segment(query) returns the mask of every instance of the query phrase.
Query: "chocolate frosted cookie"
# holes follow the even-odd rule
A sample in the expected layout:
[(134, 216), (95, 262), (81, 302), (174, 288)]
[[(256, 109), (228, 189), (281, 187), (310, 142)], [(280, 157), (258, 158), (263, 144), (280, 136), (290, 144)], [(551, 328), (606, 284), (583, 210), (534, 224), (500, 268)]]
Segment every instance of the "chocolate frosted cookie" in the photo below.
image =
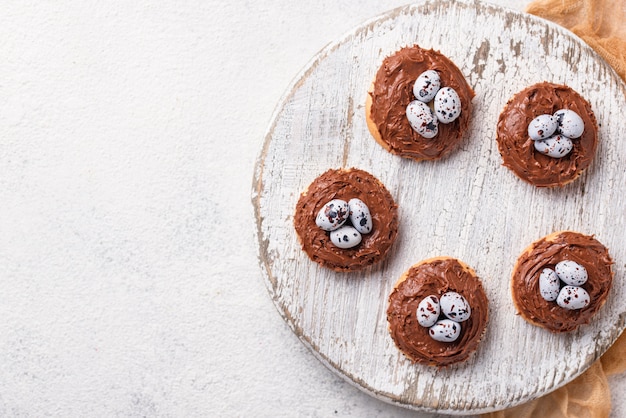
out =
[(458, 68), (450, 59), (437, 51), (427, 50), (416, 45), (403, 48), (384, 60), (373, 81), (366, 102), (366, 117), (368, 128), (375, 140), (391, 153), (416, 160), (434, 160), (444, 157), (458, 147), (469, 124), (472, 109), (471, 100), (475, 94)]
[(517, 310), (524, 319), (533, 324), (547, 329), (555, 333), (575, 330), (578, 326), (589, 323), (598, 310), (603, 306), (612, 285), (613, 273), (611, 267), (613, 263), (606, 247), (593, 237), (570, 231), (561, 231), (549, 235), (531, 244), (518, 258), (511, 280), (512, 297)]
[(381, 261), (388, 253), (397, 236), (398, 224), (397, 206), (391, 195), (382, 183), (368, 172), (354, 168), (349, 169), (331, 169), (321, 175), (302, 193), (296, 206), (294, 225), (303, 249), (312, 260), (332, 270), (348, 272), (360, 270)]
[(568, 86), (544, 82), (529, 87), (518, 93), (509, 100), (499, 117), (496, 130), (498, 147), (503, 160), (503, 164), (523, 180), (538, 187), (548, 187), (563, 186), (575, 180), (590, 164), (595, 154), (598, 140), (596, 119), (588, 102)]
[(387, 316), (391, 336), (398, 348), (412, 361), (428, 365), (442, 367), (467, 360), (477, 348), (485, 332), (489, 313), (488, 300), (481, 282), (472, 269), (457, 259), (446, 257), (439, 257), (423, 261), (413, 266), (401, 276), (390, 295)]

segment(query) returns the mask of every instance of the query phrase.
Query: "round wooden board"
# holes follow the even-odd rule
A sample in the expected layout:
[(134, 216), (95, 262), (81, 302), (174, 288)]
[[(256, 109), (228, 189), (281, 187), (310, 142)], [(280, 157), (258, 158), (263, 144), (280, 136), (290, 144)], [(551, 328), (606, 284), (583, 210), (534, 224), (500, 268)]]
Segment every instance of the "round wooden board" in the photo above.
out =
[[(609, 66), (578, 38), (560, 27), (535, 17), (476, 2), (428, 1), (396, 9), (366, 23), (320, 52), (297, 78), (277, 107), (256, 168), (252, 196), (256, 217), (260, 262), (270, 295), (289, 326), (323, 363), (363, 390), (383, 400), (415, 409), (453, 414), (483, 413), (517, 405), (556, 389), (585, 371), (615, 340), (625, 325), (626, 215), (626, 128), (618, 116), (626, 109), (625, 86)], [(364, 119), (366, 91), (383, 59), (403, 46), (415, 44), (441, 51), (457, 64), (475, 91), (473, 120), (461, 148), (445, 160), (418, 163), (389, 154), (370, 137)], [(484, 284), (490, 302), (490, 320), (485, 337), (475, 354), (463, 364), (440, 370), (412, 363), (399, 352), (388, 334), (386, 317), (387, 299), (396, 281), (409, 266), (423, 259), (443, 255), (456, 257), (473, 267)], [(293, 227), (293, 212), (300, 194), (321, 172), (337, 167), (356, 167), (369, 171), (387, 186), (399, 206), (400, 232), (390, 255), (384, 262), (359, 273), (339, 274), (317, 266), (302, 252)], [(575, 182), (561, 189), (539, 189), (523, 182), (502, 165), (495, 139), (495, 127), (498, 115), (509, 98), (525, 87), (541, 80), (567, 84), (589, 100), (599, 122), (600, 143), (593, 165)], [(568, 334), (556, 335), (531, 325), (517, 315), (510, 298), (509, 280), (517, 257), (526, 246), (544, 235), (566, 229), (592, 234), (609, 248), (616, 265), (613, 291), (593, 323)]]

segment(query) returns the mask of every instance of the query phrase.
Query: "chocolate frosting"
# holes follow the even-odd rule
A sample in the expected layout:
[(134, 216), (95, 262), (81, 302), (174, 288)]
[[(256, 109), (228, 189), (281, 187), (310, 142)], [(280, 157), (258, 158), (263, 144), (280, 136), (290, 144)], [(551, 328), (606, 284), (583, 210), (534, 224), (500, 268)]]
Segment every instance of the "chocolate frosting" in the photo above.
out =
[[(372, 99), (370, 117), (377, 128), (382, 140), (388, 145), (390, 152), (406, 157), (420, 160), (424, 159), (429, 160), (440, 158), (450, 153), (461, 141), (463, 132), (467, 129), (471, 112), (471, 100), (474, 94), (461, 72), (452, 61), (438, 51), (425, 50), (415, 45), (411, 47), (406, 47), (386, 58), (377, 73), (370, 94)], [(458, 119), (448, 124), (439, 123), (437, 136), (431, 139), (427, 139), (421, 136), (411, 128), (406, 116), (406, 107), (414, 99), (413, 86), (418, 76), (426, 70), (434, 70), (439, 73), (442, 87), (452, 87), (461, 99), (461, 113)]]
[[(466, 360), (476, 349), (485, 331), (488, 318), (488, 300), (479, 279), (471, 269), (454, 258), (441, 257), (423, 261), (410, 268), (399, 281), (389, 298), (389, 306), (387, 312), (390, 333), (398, 348), (413, 361), (430, 365), (445, 366)], [(455, 342), (439, 342), (429, 336), (429, 329), (421, 326), (417, 321), (416, 311), (421, 300), (430, 295), (435, 295), (439, 298), (448, 291), (454, 291), (465, 297), (471, 308), (471, 315), (469, 319), (461, 323), (461, 334)]]
[[(511, 281), (512, 296), (519, 313), (530, 322), (555, 332), (565, 332), (574, 330), (580, 325), (589, 323), (591, 319), (604, 303), (612, 285), (613, 274), (611, 269), (612, 261), (607, 248), (593, 237), (570, 231), (562, 231), (540, 239), (525, 250), (518, 260)], [(589, 293), (591, 301), (587, 307), (579, 310), (570, 310), (562, 308), (555, 302), (548, 302), (540, 295), (539, 284), (539, 276), (544, 268), (554, 269), (555, 265), (562, 260), (572, 260), (584, 266), (588, 274), (588, 281), (581, 286)]]
[[(357, 271), (382, 260), (389, 250), (397, 236), (398, 222), (397, 207), (391, 195), (380, 181), (367, 172), (356, 168), (347, 169), (329, 170), (318, 177), (301, 196), (297, 204), (294, 219), (294, 225), (303, 249), (313, 261), (336, 271)], [(348, 201), (352, 198), (357, 198), (363, 201), (369, 208), (373, 223), (372, 232), (363, 235), (361, 243), (355, 247), (343, 250), (333, 245), (328, 234), (316, 225), (315, 220), (318, 212), (329, 200), (338, 199)]]
[[(586, 100), (568, 86), (542, 82), (524, 89), (509, 100), (499, 117), (497, 125), (497, 143), (503, 159), (503, 165), (510, 169), (523, 180), (539, 187), (563, 186), (578, 177), (590, 164), (595, 154), (597, 145), (597, 122), (590, 105)], [(542, 114), (553, 114), (560, 109), (569, 109), (574, 111), (584, 120), (584, 131), (581, 138), (573, 139), (574, 149), (564, 158), (552, 158), (536, 151), (527, 131), (529, 123), (536, 117)]]

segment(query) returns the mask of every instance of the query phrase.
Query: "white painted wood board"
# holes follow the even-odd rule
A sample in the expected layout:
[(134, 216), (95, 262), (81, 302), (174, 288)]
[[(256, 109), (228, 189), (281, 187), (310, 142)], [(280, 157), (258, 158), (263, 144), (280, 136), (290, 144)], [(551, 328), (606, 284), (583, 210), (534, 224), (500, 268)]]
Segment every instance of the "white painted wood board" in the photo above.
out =
[[(269, 293), (285, 321), (322, 362), (345, 379), (377, 398), (410, 408), (452, 414), (482, 413), (517, 405), (554, 390), (578, 376), (612, 344), (624, 328), (626, 313), (626, 168), (626, 127), (619, 117), (626, 107), (626, 87), (611, 68), (580, 39), (563, 28), (533, 16), (474, 1), (427, 1), (396, 9), (365, 23), (322, 50), (296, 78), (275, 110), (255, 171), (252, 200), (256, 212), (260, 263)], [(458, 65), (476, 93), (472, 122), (461, 148), (442, 161), (417, 162), (390, 155), (370, 137), (365, 122), (364, 105), (368, 87), (384, 57), (411, 43), (441, 51)], [(463, 364), (440, 370), (412, 363), (399, 352), (388, 334), (386, 316), (388, 294), (402, 273), (419, 260), (442, 255), (457, 257), (475, 269), (482, 281), (490, 302), (490, 320), (485, 337), (474, 356)], [(369, 171), (387, 186), (399, 206), (400, 228), (397, 241), (386, 261), (358, 273), (336, 273), (317, 266), (301, 251), (293, 226), (293, 211), (300, 193), (322, 172), (337, 167), (356, 167)], [(583, 95), (591, 104), (599, 123), (600, 143), (593, 164), (577, 181), (561, 189), (539, 189), (523, 182), (503, 166), (494, 135), (498, 115), (509, 98), (527, 86), (542, 81), (565, 83)], [(529, 324), (517, 315), (510, 298), (509, 280), (516, 259), (526, 246), (543, 236), (563, 228), (593, 235), (608, 247), (615, 261), (613, 290), (592, 324), (567, 334), (556, 335)]]

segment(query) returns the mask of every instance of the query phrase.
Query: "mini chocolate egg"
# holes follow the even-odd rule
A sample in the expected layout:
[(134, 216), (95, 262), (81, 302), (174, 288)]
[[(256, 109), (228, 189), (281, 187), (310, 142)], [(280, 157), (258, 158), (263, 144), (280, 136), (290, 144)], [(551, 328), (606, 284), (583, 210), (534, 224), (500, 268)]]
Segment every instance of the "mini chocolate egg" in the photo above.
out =
[(554, 134), (557, 129), (558, 124), (556, 119), (551, 115), (543, 114), (538, 116), (529, 123), (528, 128), (528, 133), (529, 137), (533, 140), (542, 140), (550, 137)]
[(417, 320), (420, 325), (424, 327), (430, 327), (434, 325), (437, 321), (439, 317), (440, 313), (440, 307), (439, 300), (436, 295), (430, 295), (421, 300), (417, 307), (416, 314)]
[(457, 119), (460, 115), (461, 111), (461, 104), (460, 97), (454, 89), (450, 87), (444, 87), (439, 90), (436, 95), (433, 104), (436, 117), (440, 122), (445, 124), (450, 123)]
[(429, 139), (435, 137), (438, 132), (438, 121), (433, 112), (425, 103), (415, 99), (414, 101), (410, 102), (406, 109), (406, 115), (412, 129), (425, 138)]
[(565, 284), (573, 286), (580, 286), (584, 284), (588, 279), (588, 274), (584, 266), (580, 265), (580, 264), (570, 260), (564, 260), (556, 264), (555, 271), (558, 276)]
[(330, 235), (331, 242), (338, 248), (346, 249), (351, 248), (357, 246), (361, 242), (362, 238), (361, 234), (352, 226), (348, 225), (343, 225), (338, 229), (331, 232)]
[(448, 318), (457, 322), (462, 322), (468, 319), (471, 315), (471, 309), (469, 304), (463, 296), (456, 292), (445, 292), (440, 298), (440, 304), (441, 312)]
[(584, 122), (580, 116), (574, 111), (569, 109), (561, 109), (554, 113), (554, 117), (557, 122), (557, 132), (561, 134), (566, 136), (571, 139), (579, 138), (582, 134), (584, 130)]
[(348, 203), (340, 199), (334, 199), (324, 205), (324, 206), (318, 213), (316, 220), (316, 225), (326, 231), (334, 231), (343, 225), (347, 220), (349, 216), (349, 208)]
[(460, 335), (461, 331), (461, 324), (457, 322), (447, 319), (443, 319), (436, 322), (429, 330), (429, 335), (435, 340), (441, 342), (452, 342), (458, 339)]
[(357, 198), (352, 198), (348, 203), (350, 213), (349, 218), (355, 228), (362, 234), (369, 234), (372, 230), (372, 218), (368, 206), (364, 202)]
[(559, 294), (560, 288), (560, 281), (557, 275), (554, 270), (548, 268), (544, 268), (541, 273), (539, 279), (539, 287), (541, 296), (547, 301), (552, 301), (556, 300)]
[(427, 103), (433, 99), (441, 86), (441, 80), (438, 72), (434, 70), (427, 70), (418, 76), (413, 87), (413, 92), (416, 99), (422, 102)]
[(590, 301), (590, 297), (588, 293), (584, 288), (576, 286), (572, 286), (568, 285), (563, 287), (560, 292), (556, 300), (558, 305), (563, 308), (571, 310), (576, 310), (581, 309), (589, 305)]
[(544, 140), (538, 140), (534, 141), (534, 148), (539, 152), (553, 158), (561, 158), (565, 156), (571, 152), (573, 148), (573, 144), (571, 139), (563, 135), (558, 135), (558, 134)]

